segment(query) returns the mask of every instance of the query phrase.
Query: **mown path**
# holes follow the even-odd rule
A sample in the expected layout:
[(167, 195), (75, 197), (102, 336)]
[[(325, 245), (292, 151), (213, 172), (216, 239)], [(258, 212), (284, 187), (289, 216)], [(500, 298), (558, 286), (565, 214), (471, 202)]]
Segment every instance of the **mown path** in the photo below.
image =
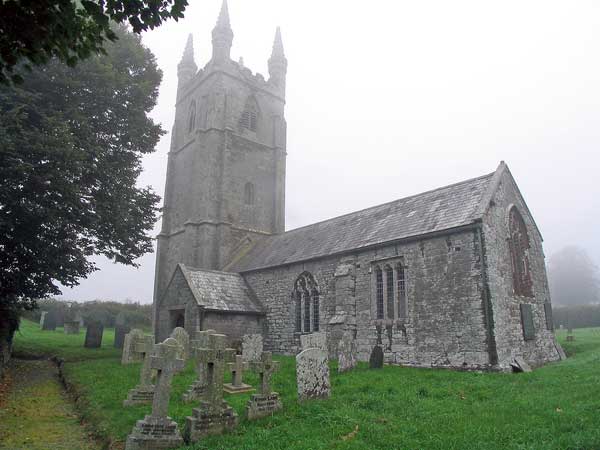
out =
[(19, 360), (13, 359), (5, 381), (7, 388), (0, 398), (0, 450), (17, 450), (21, 449), (34, 450), (94, 450), (100, 448), (86, 432), (80, 423), (72, 405), (59, 381), (56, 365), (47, 360)]

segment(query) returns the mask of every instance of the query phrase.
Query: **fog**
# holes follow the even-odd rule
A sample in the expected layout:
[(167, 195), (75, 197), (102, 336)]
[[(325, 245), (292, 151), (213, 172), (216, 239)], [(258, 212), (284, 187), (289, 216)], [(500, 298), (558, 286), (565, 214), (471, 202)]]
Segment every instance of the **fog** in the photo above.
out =
[[(565, 245), (575, 244), (585, 248), (596, 263), (600, 265), (600, 125), (600, 1), (440, 1), (416, 2), (403, 1), (229, 0), (229, 9), (234, 35), (232, 59), (243, 56), (245, 66), (268, 77), (267, 65), (276, 26), (281, 26), (288, 66), (286, 117), (288, 125), (287, 146), (286, 229), (293, 228), (494, 171), (502, 159), (507, 162), (542, 233), (547, 257)], [(158, 104), (152, 115), (169, 132), (173, 123), (178, 64), (189, 32), (193, 33), (196, 63), (202, 68), (211, 56), (211, 32), (217, 18), (221, 0), (191, 0), (183, 21), (172, 21), (142, 36), (144, 42), (153, 52), (164, 73)], [(99, 270), (74, 289), (64, 289), (64, 298), (80, 300), (105, 299), (152, 302), (154, 253), (141, 258), (138, 270), (97, 258)], [(163, 195), (170, 133), (163, 137), (155, 154), (146, 157), (140, 182)]]

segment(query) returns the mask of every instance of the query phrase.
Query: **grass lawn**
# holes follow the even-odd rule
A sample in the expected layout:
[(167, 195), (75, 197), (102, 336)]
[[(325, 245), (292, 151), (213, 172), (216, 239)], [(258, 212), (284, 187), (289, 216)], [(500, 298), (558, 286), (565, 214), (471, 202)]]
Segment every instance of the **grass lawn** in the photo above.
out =
[[(556, 333), (570, 357), (567, 361), (550, 364), (529, 374), (480, 373), (398, 367), (370, 370), (363, 363), (353, 372), (338, 375), (332, 362), (332, 399), (299, 403), (296, 398), (295, 361), (293, 357), (276, 357), (281, 363), (281, 371), (274, 376), (274, 388), (282, 395), (284, 410), (271, 417), (252, 422), (245, 421), (244, 410), (249, 394), (226, 395), (226, 399), (240, 415), (240, 424), (234, 433), (208, 438), (186, 449), (234, 449), (238, 450), (295, 449), (299, 450), (344, 449), (600, 449), (600, 329), (574, 330), (576, 342), (564, 342), (565, 332)], [(82, 395), (81, 409), (86, 419), (95, 426), (97, 432), (116, 441), (124, 441), (136, 421), (150, 411), (150, 406), (123, 408), (122, 401), (138, 380), (139, 364), (121, 367), (118, 355), (111, 355), (109, 348), (103, 349), (105, 357), (98, 359), (98, 353), (81, 348), (82, 337), (64, 335), (53, 337), (51, 332), (40, 332), (25, 324), (21, 335), (16, 338), (16, 351), (60, 352), (71, 360), (65, 364), (65, 376)], [(174, 378), (169, 415), (182, 426), (194, 405), (185, 405), (179, 399), (195, 376), (189, 363), (187, 369)], [(253, 374), (246, 374), (245, 381), (255, 386), (258, 380)], [(62, 349), (52, 349), (57, 343)], [(73, 347), (68, 341), (77, 340)]]

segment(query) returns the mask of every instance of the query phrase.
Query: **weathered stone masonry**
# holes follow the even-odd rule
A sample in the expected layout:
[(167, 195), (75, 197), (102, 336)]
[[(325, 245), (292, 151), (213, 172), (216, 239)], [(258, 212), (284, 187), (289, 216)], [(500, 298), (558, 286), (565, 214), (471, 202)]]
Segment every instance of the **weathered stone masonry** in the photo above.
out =
[(374, 346), (381, 345), (387, 362), (414, 366), (506, 370), (518, 356), (534, 366), (560, 358), (552, 328), (551, 305), (540, 233), (508, 168), (503, 162), (493, 173), (290, 231), (284, 232), (286, 133), (284, 113), (287, 63), (279, 30), (275, 35), (268, 80), (229, 58), (233, 35), (225, 1), (213, 33), (213, 56), (203, 69), (196, 68), (191, 36), (178, 69), (177, 105), (168, 164), (163, 221), (158, 243), (154, 306), (155, 339), (164, 340), (177, 325), (185, 328), (191, 336), (197, 330), (213, 329), (228, 336), (232, 345), (245, 334), (263, 334), (266, 348), (276, 353), (295, 354), (300, 351), (300, 335), (319, 331), (326, 333), (329, 357), (336, 357), (338, 342), (347, 331), (356, 341), (359, 360), (367, 361)]

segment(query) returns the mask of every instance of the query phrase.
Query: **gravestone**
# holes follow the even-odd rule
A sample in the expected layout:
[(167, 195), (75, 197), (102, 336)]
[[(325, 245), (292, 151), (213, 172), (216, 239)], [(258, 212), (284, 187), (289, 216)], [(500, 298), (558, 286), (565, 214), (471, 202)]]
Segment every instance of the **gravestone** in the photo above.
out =
[(117, 348), (122, 349), (124, 345), (125, 340), (125, 336), (131, 331), (130, 327), (128, 325), (120, 324), (116, 324), (115, 329), (114, 348)]
[(67, 334), (79, 334), (80, 332), (80, 325), (79, 321), (65, 321), (64, 324), (64, 333)]
[(259, 374), (260, 382), (257, 394), (253, 394), (246, 407), (247, 419), (252, 420), (270, 415), (279, 410), (283, 407), (278, 393), (271, 390), (271, 378), (274, 372), (279, 371), (279, 362), (273, 362), (271, 352), (263, 352), (259, 361), (254, 361), (249, 363), (250, 369)]
[(197, 350), (197, 357), (207, 365), (207, 386), (199, 407), (193, 409), (191, 417), (187, 417), (184, 433), (187, 442), (195, 442), (207, 435), (218, 434), (234, 429), (237, 425), (238, 419), (236, 412), (227, 403), (223, 398), (223, 380), (226, 364), (232, 362), (235, 354), (234, 350), (225, 348), (227, 336), (219, 334), (212, 334), (208, 336), (209, 347)]
[(183, 446), (184, 442), (178, 428), (177, 423), (167, 416), (173, 375), (184, 368), (185, 362), (177, 357), (179, 344), (173, 338), (167, 338), (164, 342), (155, 346), (155, 350), (150, 359), (150, 368), (157, 370), (157, 378), (154, 397), (152, 404), (152, 413), (136, 423), (131, 434), (127, 438), (125, 450), (169, 449)]
[(115, 320), (115, 326), (118, 325), (126, 325), (127, 321), (126, 320), (126, 316), (124, 312), (119, 312), (116, 317)]
[(331, 389), (330, 376), (327, 356), (327, 352), (319, 348), (310, 348), (303, 351), (296, 356), (296, 371), (298, 396), (299, 400), (313, 399), (318, 398), (329, 398)]
[(234, 362), (227, 364), (229, 370), (232, 374), (232, 383), (226, 383), (223, 387), (225, 392), (232, 394), (239, 393), (248, 392), (253, 390), (252, 386), (243, 383), (242, 376), (244, 371), (248, 369), (248, 363), (243, 361), (243, 355), (235, 355)]
[(384, 355), (383, 350), (381, 345), (376, 345), (373, 349), (370, 356), (369, 361), (369, 367), (373, 369), (374, 368), (381, 368), (383, 367)]
[(49, 311), (44, 316), (43, 322), (42, 325), (42, 330), (47, 331), (55, 331), (57, 324), (57, 320), (56, 313), (53, 311)]
[(184, 402), (189, 402), (202, 399), (207, 383), (207, 364), (199, 358), (197, 353), (198, 351), (209, 347), (209, 335), (217, 332), (214, 330), (195, 331), (195, 338), (191, 343), (191, 355), (196, 361), (195, 369), (196, 373), (196, 380), (189, 386), (188, 391), (183, 394), (182, 398)]
[(356, 366), (357, 362), (356, 349), (356, 343), (351, 332), (345, 331), (343, 335), (338, 344), (338, 371), (339, 373), (347, 371), (352, 369)]
[(245, 334), (242, 339), (242, 354), (244, 362), (249, 362), (253, 361), (260, 362), (263, 350), (263, 338), (261, 334)]
[[(145, 355), (136, 351), (137, 348), (136, 345), (139, 342), (143, 342), (145, 338), (144, 332), (139, 329), (132, 329), (129, 333), (125, 335), (122, 356), (121, 364), (125, 365), (142, 361)], [(152, 337), (152, 341), (154, 341), (154, 337)]]
[(317, 348), (327, 352), (328, 350), (327, 348), (326, 333), (322, 332), (316, 332), (318, 333), (313, 333), (300, 336), (301, 344), (303, 350), (306, 350), (310, 348)]
[(46, 315), (47, 317), (48, 312), (46, 311), (42, 311), (41, 314), (39, 323), (40, 329), (43, 329), (45, 320)]
[(101, 322), (95, 321), (89, 321), (87, 325), (85, 340), (84, 345), (85, 348), (99, 348), (101, 347), (103, 332), (103, 326)]
[(189, 335), (185, 329), (181, 327), (175, 327), (171, 333), (170, 337), (176, 339), (180, 345), (181, 349), (181, 358), (187, 361), (190, 356), (190, 340)]
[(154, 348), (154, 339), (152, 335), (143, 335), (141, 336), (135, 340), (134, 349), (136, 353), (142, 355), (143, 360), (140, 372), (140, 381), (138, 385), (129, 391), (127, 399), (123, 401), (123, 406), (130, 406), (151, 403), (155, 392), (155, 387), (152, 383), (152, 378), (151, 359)]
[(574, 337), (572, 328), (570, 326), (567, 331), (567, 335), (566, 340), (570, 342), (575, 341), (575, 337)]

